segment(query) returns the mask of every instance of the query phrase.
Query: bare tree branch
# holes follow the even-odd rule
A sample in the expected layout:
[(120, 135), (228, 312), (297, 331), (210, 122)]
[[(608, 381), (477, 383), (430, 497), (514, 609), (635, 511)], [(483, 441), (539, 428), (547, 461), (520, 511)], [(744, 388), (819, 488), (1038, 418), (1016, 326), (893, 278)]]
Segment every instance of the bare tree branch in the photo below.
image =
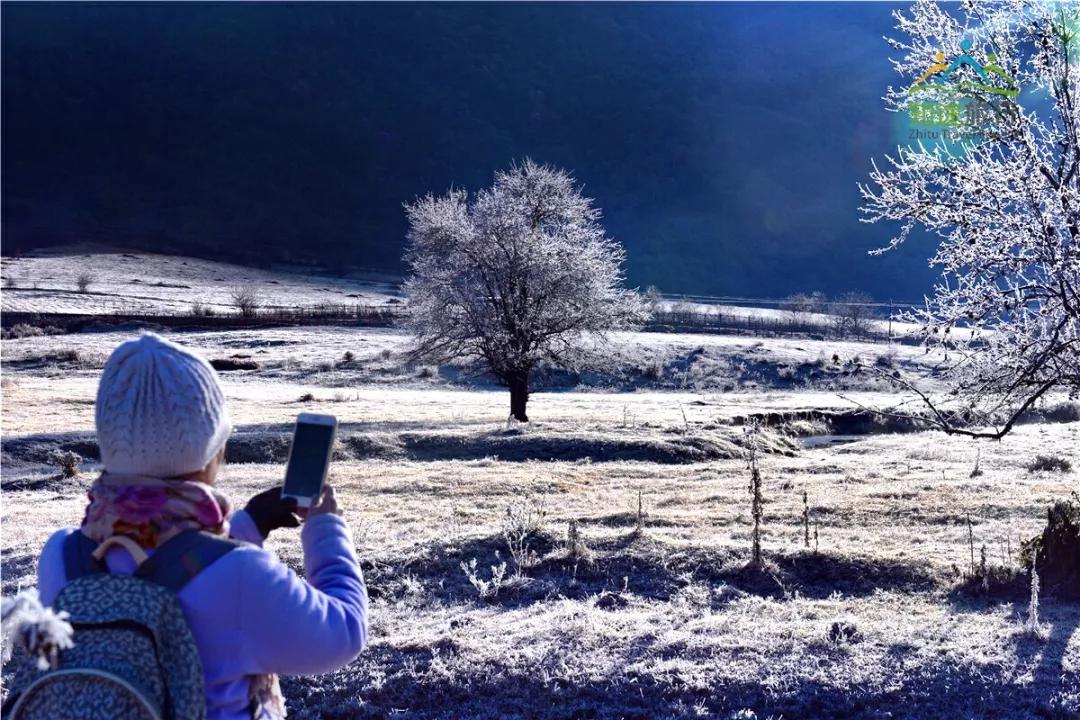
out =
[[(931, 262), (942, 270), (942, 277), (923, 308), (900, 317), (923, 326), (927, 345), (960, 358), (944, 371), (951, 388), (948, 411), (925, 389), (906, 384), (943, 431), (979, 437), (1002, 437), (1030, 407), (1055, 389), (1080, 394), (1080, 229), (1077, 210), (1080, 205), (1078, 126), (1080, 122), (1072, 88), (1080, 78), (1076, 60), (1080, 5), (966, 0), (958, 5), (923, 1), (894, 14), (901, 37), (889, 41), (902, 55), (892, 61), (908, 87), (889, 90), (886, 101), (891, 110), (907, 112), (913, 97), (907, 90), (940, 52), (955, 58), (963, 52), (984, 58), (1021, 88), (1043, 89), (1051, 102), (1022, 107), (1023, 94), (1013, 99), (988, 92), (985, 82), (926, 88), (932, 98), (951, 91), (951, 99), (993, 108), (986, 127), (976, 127), (959, 151), (946, 147), (901, 147), (882, 167), (874, 162), (869, 183), (861, 184), (863, 222), (898, 222), (899, 231), (883, 252), (899, 247), (917, 227), (941, 239)], [(972, 430), (956, 426), (957, 418), (1001, 422), (993, 431)]]

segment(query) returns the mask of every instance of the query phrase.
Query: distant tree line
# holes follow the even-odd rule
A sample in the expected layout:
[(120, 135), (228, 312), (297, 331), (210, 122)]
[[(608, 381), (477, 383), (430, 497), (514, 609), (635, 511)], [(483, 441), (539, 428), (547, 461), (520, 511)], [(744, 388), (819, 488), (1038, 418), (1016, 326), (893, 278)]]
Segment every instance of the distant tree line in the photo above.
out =
[(816, 316), (826, 315), (824, 320), (838, 336), (855, 336), (867, 334), (872, 328), (873, 322), (878, 316), (873, 298), (863, 293), (849, 292), (830, 300), (822, 292), (798, 293), (788, 296), (780, 305), (781, 309), (787, 312), (795, 322), (804, 323), (812, 322)]

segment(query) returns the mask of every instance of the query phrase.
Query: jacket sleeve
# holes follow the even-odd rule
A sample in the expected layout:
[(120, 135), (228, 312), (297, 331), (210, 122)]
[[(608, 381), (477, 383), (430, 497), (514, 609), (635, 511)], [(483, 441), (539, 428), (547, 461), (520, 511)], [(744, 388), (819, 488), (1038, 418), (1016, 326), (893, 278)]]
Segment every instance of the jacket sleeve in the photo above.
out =
[(246, 542), (262, 547), (264, 542), (264, 538), (259, 531), (253, 519), (246, 510), (239, 510), (234, 513), (230, 519), (230, 537), (234, 539)]
[(301, 578), (266, 551), (257, 554), (257, 561), (245, 565), (241, 582), (240, 625), (248, 656), (254, 660), (259, 672), (285, 674), (311, 674), (327, 672), (342, 667), (356, 657), (367, 642), (367, 594), (349, 530), (343, 519), (337, 515), (325, 514), (308, 518), (301, 533), (307, 581)]
[(45, 605), (51, 605), (67, 582), (63, 556), (63, 546), (66, 538), (77, 529), (65, 528), (53, 534), (43, 548), (38, 564), (38, 589), (41, 602)]

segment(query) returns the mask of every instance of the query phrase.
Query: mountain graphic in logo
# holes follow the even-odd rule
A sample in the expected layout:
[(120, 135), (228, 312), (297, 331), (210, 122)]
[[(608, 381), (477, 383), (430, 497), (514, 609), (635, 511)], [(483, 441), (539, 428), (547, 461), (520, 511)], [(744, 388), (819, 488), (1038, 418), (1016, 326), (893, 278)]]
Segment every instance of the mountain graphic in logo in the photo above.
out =
[(1019, 89), (1016, 83), (997, 63), (995, 53), (988, 54), (986, 64), (981, 64), (970, 55), (971, 41), (966, 39), (961, 44), (962, 52), (947, 65), (943, 51), (937, 52), (934, 61), (922, 76), (915, 81), (907, 91), (908, 95), (931, 91), (941, 94), (967, 95), (971, 92), (983, 92), (1013, 98), (1019, 94)]

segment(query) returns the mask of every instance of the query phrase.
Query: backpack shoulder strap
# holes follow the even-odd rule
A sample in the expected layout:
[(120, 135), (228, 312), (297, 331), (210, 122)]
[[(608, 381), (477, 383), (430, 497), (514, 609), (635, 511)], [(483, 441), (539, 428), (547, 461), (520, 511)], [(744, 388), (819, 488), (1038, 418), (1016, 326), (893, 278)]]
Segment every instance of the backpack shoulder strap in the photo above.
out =
[(92, 555), (98, 544), (88, 537), (80, 530), (76, 530), (65, 538), (62, 548), (66, 580), (70, 582), (84, 576), (107, 572), (107, 566)]
[(232, 550), (243, 545), (243, 542), (196, 530), (188, 530), (177, 535), (158, 547), (150, 558), (141, 564), (135, 572), (135, 576), (155, 583), (176, 593), (208, 566)]

